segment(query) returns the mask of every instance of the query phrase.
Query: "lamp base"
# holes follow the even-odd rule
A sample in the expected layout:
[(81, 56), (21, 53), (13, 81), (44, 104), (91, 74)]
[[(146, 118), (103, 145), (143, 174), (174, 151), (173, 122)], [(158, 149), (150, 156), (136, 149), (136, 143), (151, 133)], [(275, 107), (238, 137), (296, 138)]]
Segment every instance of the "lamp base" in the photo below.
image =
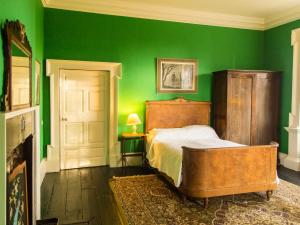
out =
[(137, 126), (136, 125), (132, 125), (132, 134), (137, 134)]

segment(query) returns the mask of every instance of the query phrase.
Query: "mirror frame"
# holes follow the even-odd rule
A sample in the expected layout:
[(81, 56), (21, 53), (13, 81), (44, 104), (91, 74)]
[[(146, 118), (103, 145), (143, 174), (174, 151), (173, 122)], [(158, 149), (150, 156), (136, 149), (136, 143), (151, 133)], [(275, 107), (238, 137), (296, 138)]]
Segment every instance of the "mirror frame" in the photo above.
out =
[[(4, 76), (3, 93), (1, 99), (1, 110), (6, 112), (15, 110), (23, 108), (32, 107), (32, 50), (27, 37), (25, 30), (25, 26), (17, 20), (15, 21), (10, 21), (6, 20), (4, 24), (4, 28), (2, 30), (3, 43), (4, 51)], [(12, 105), (12, 46), (13, 42), (22, 52), (28, 56), (29, 60), (29, 103), (17, 105)]]

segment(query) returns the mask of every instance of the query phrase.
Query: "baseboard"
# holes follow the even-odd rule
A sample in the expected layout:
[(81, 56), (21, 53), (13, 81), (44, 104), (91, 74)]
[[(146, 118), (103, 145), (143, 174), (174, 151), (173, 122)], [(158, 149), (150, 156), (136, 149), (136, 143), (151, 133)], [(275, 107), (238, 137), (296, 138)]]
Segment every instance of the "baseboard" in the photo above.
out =
[(133, 156), (131, 157), (127, 157), (127, 166), (141, 166), (142, 164), (142, 157), (140, 156)]
[(288, 156), (286, 153), (279, 152), (279, 157), (280, 165), (284, 165), (283, 164), (284, 159)]
[(296, 158), (294, 158), (285, 153), (279, 152), (279, 156), (280, 164), (285, 167), (295, 171), (300, 171), (300, 159)]
[[(43, 170), (41, 167), (41, 182), (44, 177), (46, 173), (57, 172), (61, 171), (60, 170), (59, 161), (52, 153), (57, 150), (52, 146), (48, 144), (47, 149), (47, 155), (48, 157), (43, 159), (41, 163), (43, 162)], [(109, 156), (109, 166), (113, 168), (116, 167), (121, 167), (122, 163), (120, 151), (120, 142), (116, 142), (116, 143), (113, 150), (109, 152), (115, 152)], [(137, 156), (135, 157), (127, 157), (127, 165), (130, 166), (138, 166), (142, 164), (141, 156)]]
[(59, 163), (58, 165), (57, 161), (53, 160), (48, 160), (47, 158), (46, 163), (46, 173), (59, 172), (60, 170)]
[(45, 159), (46, 161), (46, 173), (57, 172), (61, 171), (60, 170), (60, 166), (59, 155), (59, 150), (54, 147), (55, 146), (49, 145), (47, 147), (47, 158)]
[(283, 164), (281, 164), (285, 167), (295, 171), (300, 171), (300, 158), (295, 158), (291, 156), (287, 156), (287, 157), (283, 159)]
[(117, 167), (121, 167), (122, 165), (121, 159), (121, 155), (119, 154), (114, 154), (116, 155), (111, 155), (109, 158), (109, 166), (113, 168)]
[[(110, 157), (110, 161), (109, 166), (112, 168), (118, 167), (122, 167), (122, 163), (121, 154), (116, 154), (118, 155), (114, 155)], [(126, 158), (127, 162), (126, 165), (129, 166), (138, 166), (142, 165), (142, 161), (141, 156), (130, 156), (132, 157), (128, 157)]]

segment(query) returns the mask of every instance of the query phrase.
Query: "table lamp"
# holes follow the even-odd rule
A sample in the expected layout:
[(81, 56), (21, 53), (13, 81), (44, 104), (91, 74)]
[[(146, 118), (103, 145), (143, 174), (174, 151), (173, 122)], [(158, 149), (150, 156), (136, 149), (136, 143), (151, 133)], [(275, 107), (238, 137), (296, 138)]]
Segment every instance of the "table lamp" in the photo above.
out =
[(132, 134), (136, 134), (137, 126), (135, 125), (141, 124), (141, 122), (137, 114), (135, 113), (131, 113), (133, 114), (129, 114), (128, 117), (127, 121), (127, 125), (131, 125), (132, 127)]

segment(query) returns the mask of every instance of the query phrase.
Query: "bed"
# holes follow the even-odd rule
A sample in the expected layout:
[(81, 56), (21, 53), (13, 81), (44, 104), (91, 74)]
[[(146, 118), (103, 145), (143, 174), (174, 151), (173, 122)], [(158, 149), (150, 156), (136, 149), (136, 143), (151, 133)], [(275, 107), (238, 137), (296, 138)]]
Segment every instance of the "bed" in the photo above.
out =
[(269, 145), (257, 146), (247, 146), (232, 142), (220, 139), (213, 129), (209, 126), (210, 122), (210, 102), (189, 101), (181, 98), (176, 100), (166, 101), (146, 101), (146, 110), (147, 156), (149, 165), (157, 169), (183, 194), (184, 198), (204, 198), (204, 208), (208, 207), (208, 198), (212, 197), (235, 194), (266, 191), (268, 200), (272, 193), (277, 187), (276, 160), (278, 143), (273, 143)]

